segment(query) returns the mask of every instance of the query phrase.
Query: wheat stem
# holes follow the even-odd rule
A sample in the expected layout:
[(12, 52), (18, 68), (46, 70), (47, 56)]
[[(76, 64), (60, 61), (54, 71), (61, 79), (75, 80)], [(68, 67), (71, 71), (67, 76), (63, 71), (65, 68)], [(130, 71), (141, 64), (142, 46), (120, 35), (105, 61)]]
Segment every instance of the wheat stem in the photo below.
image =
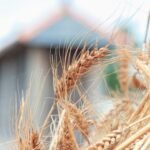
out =
[(117, 147), (116, 148), (115, 150), (122, 150), (126, 148), (128, 146), (138, 138), (142, 136), (147, 132), (150, 132), (150, 123), (148, 124), (144, 127), (138, 131), (133, 135), (130, 137)]

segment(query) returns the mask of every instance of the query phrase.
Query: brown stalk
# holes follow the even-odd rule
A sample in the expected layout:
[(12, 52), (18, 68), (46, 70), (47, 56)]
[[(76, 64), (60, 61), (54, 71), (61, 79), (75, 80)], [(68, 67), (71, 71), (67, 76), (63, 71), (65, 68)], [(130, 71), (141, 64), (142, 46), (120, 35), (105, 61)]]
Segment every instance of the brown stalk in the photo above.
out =
[(81, 55), (78, 60), (73, 63), (74, 64), (70, 65), (66, 72), (65, 72), (58, 82), (57, 87), (56, 85), (55, 96), (57, 100), (58, 100), (65, 97), (70, 90), (74, 87), (76, 83), (81, 77), (84, 74), (88, 71), (91, 66), (97, 62), (98, 62), (98, 59), (103, 58), (105, 57), (108, 52), (108, 50), (104, 48), (100, 48), (102, 49), (96, 50), (96, 49), (92, 51), (91, 52), (87, 51), (82, 54)]

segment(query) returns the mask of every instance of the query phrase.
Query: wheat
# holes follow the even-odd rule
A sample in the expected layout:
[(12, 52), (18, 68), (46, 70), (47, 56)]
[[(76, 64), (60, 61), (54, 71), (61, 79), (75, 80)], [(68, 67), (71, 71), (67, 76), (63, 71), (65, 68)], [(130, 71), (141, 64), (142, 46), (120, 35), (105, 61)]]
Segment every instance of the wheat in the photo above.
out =
[(119, 56), (119, 61), (120, 59), (119, 64), (119, 72), (118, 76), (120, 84), (121, 89), (122, 91), (125, 95), (127, 98), (128, 94), (129, 80), (128, 70), (129, 72), (129, 62), (131, 58), (131, 56), (128, 50), (126, 49), (122, 50), (119, 50), (117, 51)]
[(114, 130), (119, 129), (117, 128), (123, 124), (126, 124), (126, 122), (129, 116), (133, 111), (133, 109), (132, 104), (130, 100), (124, 100), (115, 105), (115, 107), (111, 110), (110, 110), (108, 114), (105, 115), (103, 120), (100, 121), (97, 126), (98, 126), (98, 131), (102, 130), (106, 130), (106, 134), (107, 133)]
[(148, 132), (150, 132), (150, 123), (148, 124), (142, 128), (133, 135), (127, 139), (121, 144), (117, 147), (116, 148), (115, 150), (122, 150), (126, 148), (128, 146), (134, 141), (142, 136)]
[(147, 100), (149, 100), (149, 95), (150, 97), (149, 93), (150, 95), (149, 91), (148, 91), (143, 98), (137, 109), (134, 111), (128, 121), (128, 124), (132, 122), (136, 119), (137, 119), (137, 117), (141, 112), (146, 104)]
[(29, 134), (24, 137), (20, 137), (19, 142), (19, 149), (22, 150), (33, 150), (31, 149), (38, 150), (44, 150), (43, 144), (42, 146), (39, 139), (39, 134), (33, 131), (32, 130)]
[(119, 142), (119, 140), (122, 134), (122, 130), (117, 129), (119, 130), (115, 130), (110, 134), (109, 134), (100, 141), (93, 145), (88, 148), (88, 150), (91, 150), (95, 148), (97, 150), (103, 150), (108, 149), (106, 150), (110, 149), (109, 150), (113, 149), (114, 145), (118, 143), (116, 142)]
[(78, 146), (75, 139), (73, 132), (73, 126), (72, 126), (69, 118), (69, 114), (64, 110), (63, 110), (60, 118), (57, 130), (55, 136), (54, 136), (50, 146), (49, 150), (78, 150)]
[(28, 106), (28, 100), (24, 101), (24, 99), (23, 99), (20, 106), (20, 112), (18, 120), (18, 125), (17, 123), (16, 131), (18, 142), (18, 146), (19, 150), (33, 150), (31, 149), (38, 150), (44, 150), (44, 145), (42, 144), (42, 140), (40, 139), (38, 131), (34, 128), (32, 122), (33, 120), (30, 108)]
[[(49, 126), (51, 131), (53, 129), (50, 124), (50, 118), (54, 109), (58, 106), (57, 108), (60, 115), (58, 123), (54, 121), (55, 127), (54, 131), (52, 131), (51, 141), (46, 137), (49, 141), (48, 142), (48, 146), (49, 150), (119, 150), (129, 150), (133, 149), (138, 150), (142, 149), (144, 150), (148, 150), (150, 143), (149, 137), (150, 129), (150, 122), (149, 124), (150, 116), (150, 93), (149, 89), (150, 73), (149, 64), (148, 60), (144, 60), (145, 56), (141, 56), (136, 58), (135, 65), (132, 60), (132, 56), (128, 50), (118, 50), (119, 62), (119, 78), (121, 89), (123, 93), (122, 98), (119, 98), (119, 103), (114, 101), (115, 105), (104, 117), (104, 119), (100, 120), (100, 114), (94, 111), (93, 112), (92, 104), (86, 100), (84, 100), (85, 93), (82, 91), (78, 92), (80, 96), (80, 101), (82, 98), (82, 105), (84, 101), (84, 108), (79, 108), (77, 103), (72, 103), (73, 98), (70, 101), (69, 92), (74, 88), (78, 81), (84, 74), (88, 72), (91, 66), (98, 63), (99, 59), (104, 58), (108, 52), (108, 49), (102, 48), (98, 50), (94, 49), (92, 52), (87, 51), (83, 52), (63, 73), (61, 78), (57, 80), (55, 87), (55, 96), (56, 100), (43, 123), (42, 127), (38, 128), (34, 123), (32, 115), (32, 110), (27, 107), (29, 101), (22, 100), (20, 107), (19, 118), (17, 122), (16, 133), (16, 137), (19, 150), (46, 150), (47, 148), (43, 140), (43, 134), (46, 127)], [(142, 97), (141, 102), (133, 103), (133, 97), (130, 97), (136, 92), (129, 89), (129, 77), (128, 72), (130, 63), (135, 66), (144, 79), (148, 81), (146, 85), (142, 80), (138, 80), (138, 79), (135, 73), (133, 77), (132, 81), (137, 88), (143, 89), (140, 96)], [(79, 144), (77, 132), (79, 133), (81, 139)], [(118, 100), (118, 97), (115, 99)], [(142, 96), (144, 92), (144, 96)]]
[(81, 76), (87, 72), (92, 65), (98, 61), (98, 59), (103, 58), (105, 57), (108, 52), (109, 51), (105, 48), (102, 48), (98, 50), (94, 50), (90, 52), (88, 51), (84, 52), (77, 61), (76, 61), (71, 65), (69, 67), (67, 71), (65, 71), (65, 72), (58, 82), (55, 92), (55, 96), (57, 100), (62, 98), (73, 88), (76, 83), (81, 77)]
[(89, 131), (88, 130), (88, 121), (87, 120), (80, 110), (74, 105), (68, 102), (67, 105), (67, 107), (68, 111), (73, 119), (74, 124), (77, 129), (78, 127), (80, 131), (81, 131), (86, 135), (88, 135)]

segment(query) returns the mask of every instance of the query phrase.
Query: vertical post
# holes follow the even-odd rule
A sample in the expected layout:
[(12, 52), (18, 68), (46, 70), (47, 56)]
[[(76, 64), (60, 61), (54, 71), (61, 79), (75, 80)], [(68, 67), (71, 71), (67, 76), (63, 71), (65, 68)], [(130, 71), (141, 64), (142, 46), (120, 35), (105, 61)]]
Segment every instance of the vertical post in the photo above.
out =
[[(143, 50), (146, 50), (147, 49), (147, 45), (146, 45), (148, 41), (147, 41), (149, 29), (150, 23), (150, 10), (148, 15), (146, 27), (144, 41)], [(150, 57), (150, 53), (149, 51), (149, 55)]]

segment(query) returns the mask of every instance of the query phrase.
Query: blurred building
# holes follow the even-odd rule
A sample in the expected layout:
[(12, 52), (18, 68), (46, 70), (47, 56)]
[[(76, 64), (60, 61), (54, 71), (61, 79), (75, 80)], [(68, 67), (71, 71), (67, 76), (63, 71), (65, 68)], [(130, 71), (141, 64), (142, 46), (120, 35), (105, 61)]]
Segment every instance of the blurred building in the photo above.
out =
[[(83, 14), (79, 15), (69, 9), (65, 3), (60, 11), (59, 10), (51, 14), (51, 13), (37, 22), (23, 29), (19, 32), (13, 34), (7, 43), (1, 48), (0, 61), (0, 107), (1, 105), (0, 114), (1, 114), (0, 129), (1, 134), (10, 135), (9, 131), (10, 130), (6, 131), (6, 126), (12, 123), (10, 116), (14, 116), (14, 109), (22, 98), (22, 94), (26, 95), (25, 94), (28, 88), (31, 86), (31, 92), (30, 96), (31, 102), (31, 106), (40, 108), (39, 110), (44, 112), (41, 116), (47, 112), (44, 106), (47, 106), (47, 111), (52, 103), (53, 97), (53, 86), (52, 75), (51, 70), (47, 76), (50, 66), (50, 59), (51, 55), (56, 55), (67, 48), (71, 48), (73, 52), (77, 49), (76, 48), (82, 49), (83, 45), (86, 44), (88, 48), (92, 48), (97, 40), (97, 46), (100, 47), (105, 45), (107, 41), (104, 33), (93, 26), (90, 19), (88, 20)], [(40, 122), (42, 117), (37, 117), (35, 116), (38, 123)], [(44, 99), (36, 106), (37, 102), (40, 98)], [(100, 94), (99, 91), (95, 89), (95, 92)], [(44, 82), (44, 87), (41, 86)]]

